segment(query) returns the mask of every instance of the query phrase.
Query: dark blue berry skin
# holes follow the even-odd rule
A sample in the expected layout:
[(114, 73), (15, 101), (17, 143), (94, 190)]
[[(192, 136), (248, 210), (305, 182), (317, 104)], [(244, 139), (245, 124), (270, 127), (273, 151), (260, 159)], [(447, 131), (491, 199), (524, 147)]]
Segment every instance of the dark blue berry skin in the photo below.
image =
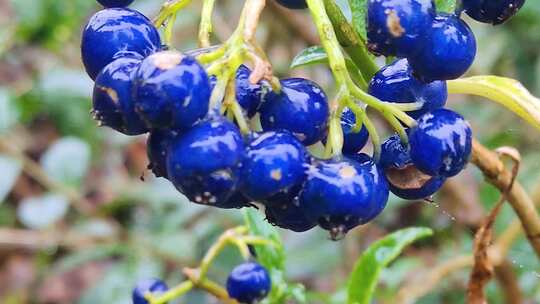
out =
[(159, 33), (148, 18), (136, 11), (125, 8), (112, 8), (101, 10), (92, 16), (84, 30), (82, 36), (81, 50), (82, 58), (85, 68), (89, 76), (94, 80), (101, 70), (116, 58), (129, 54), (139, 55), (143, 58), (159, 50), (161, 43)]
[(343, 131), (344, 137), (344, 141), (342, 151), (345, 154), (354, 154), (359, 152), (366, 144), (370, 135), (364, 124), (358, 132), (352, 132), (356, 124), (356, 118), (353, 112), (349, 108), (345, 108), (342, 114), (341, 121), (341, 126)]
[(361, 163), (348, 157), (341, 160), (322, 160), (308, 171), (308, 177), (300, 194), (299, 201), (308, 218), (319, 223), (322, 228), (330, 231), (333, 237), (341, 235), (353, 228), (370, 220), (383, 209), (387, 201), (389, 193), (387, 182), (377, 170), (372, 170), (376, 165), (369, 166), (364, 161)]
[(381, 153), (381, 157), (379, 161), (380, 166), (383, 168), (389, 184), (391, 192), (401, 198), (409, 200), (414, 200), (423, 199), (432, 195), (442, 187), (446, 179), (441, 176), (428, 176), (420, 172), (414, 165), (410, 156), (409, 149), (402, 144), (398, 135), (393, 135), (382, 144)]
[(140, 60), (132, 57), (123, 57), (113, 61), (104, 68), (97, 77), (93, 92), (93, 114), (95, 118), (103, 124), (127, 135), (140, 135), (148, 131), (144, 123), (135, 112), (134, 107), (134, 102), (132, 94), (132, 81), (134, 72), (140, 64)]
[(468, 161), (471, 154), (472, 144), (472, 131), (468, 122), (459, 114), (450, 110), (444, 109), (438, 109), (421, 117), (418, 121), (418, 125), (411, 129), (409, 138), (410, 142), (410, 150), (411, 158), (415, 166), (421, 171), (429, 175), (434, 176), (452, 177), (456, 175), (464, 168)]
[(267, 270), (259, 264), (254, 262), (246, 262), (235, 267), (229, 275), (226, 284), (229, 296), (241, 303), (251, 304), (263, 299), (267, 296), (271, 289), (271, 279)]
[(300, 141), (288, 131), (270, 131), (258, 135), (247, 147), (245, 156), (242, 163), (241, 176), (241, 191), (248, 197), (257, 201), (266, 199), (279, 192), (286, 191), (303, 182), (309, 162), (309, 158), (308, 153)]
[[(239, 104), (246, 112), (247, 116), (251, 118), (256, 114), (259, 109), (263, 99), (265, 93), (265, 89), (262, 82), (256, 84), (252, 84), (249, 80), (249, 76), (251, 75), (251, 71), (246, 65), (241, 65), (238, 69), (236, 73), (236, 98)], [(215, 86), (216, 80), (215, 76), (210, 76), (210, 84), (213, 91)]]
[(146, 58), (142, 63), (135, 76), (135, 93), (136, 98), (135, 109), (146, 123), (148, 127), (153, 129), (160, 128), (186, 129), (191, 127), (199, 120), (205, 117), (208, 112), (211, 91), (208, 77), (203, 67), (193, 58), (174, 51), (162, 51)]
[(238, 188), (239, 172), (241, 163), (245, 150), (243, 139), (237, 127), (222, 116), (215, 116), (201, 122), (172, 141), (167, 154), (167, 171), (170, 179), (180, 192), (184, 193), (188, 198), (196, 203), (223, 208), (235, 208), (243, 207), (243, 204), (235, 205), (236, 201), (228, 201)]
[(265, 212), (268, 222), (275, 226), (293, 231), (298, 233), (303, 232), (310, 230), (316, 226), (317, 222), (313, 221), (306, 217), (304, 210), (297, 204), (292, 201), (288, 202), (284, 202), (281, 204), (276, 204), (266, 207)]
[(369, 0), (367, 11), (367, 26), (368, 48), (374, 53), (378, 55), (406, 57), (415, 54), (422, 47), (424, 38), (431, 25), (433, 19), (435, 15), (435, 6), (432, 0)]
[(126, 7), (130, 5), (135, 0), (97, 0), (101, 5), (107, 8), (122, 7)]
[(136, 286), (132, 292), (132, 298), (133, 304), (149, 304), (149, 302), (145, 299), (144, 295), (149, 292), (158, 295), (166, 292), (168, 289), (167, 285), (162, 281), (158, 279), (147, 279), (138, 282)]
[(415, 56), (409, 57), (409, 62), (414, 72), (414, 75), (425, 82), (430, 82), (436, 80), (449, 80), (458, 78), (464, 74), (472, 64), (476, 55), (477, 46), (474, 34), (468, 25), (456, 15), (444, 14), (438, 14), (434, 20), (429, 34), (424, 38), (425, 42), (424, 46)]
[(306, 1), (304, 0), (275, 0), (281, 5), (290, 9), (304, 9), (308, 7)]
[(418, 110), (408, 112), (409, 115), (415, 119), (428, 112), (445, 106), (448, 95), (446, 81), (436, 81), (425, 83), (415, 78), (410, 67), (407, 59), (398, 59), (392, 63), (383, 67), (373, 77), (369, 85), (369, 93), (374, 96), (383, 101), (400, 103), (423, 102), (422, 108)]
[(161, 177), (168, 178), (167, 168), (166, 164), (167, 154), (168, 149), (172, 142), (179, 134), (179, 132), (171, 130), (153, 130), (150, 134), (147, 140), (147, 154), (149, 161), (148, 169), (152, 170), (152, 171), (156, 177)]
[(300, 78), (289, 78), (281, 81), (282, 89), (280, 93), (272, 92), (267, 93), (260, 110), (262, 127), (265, 131), (286, 129), (290, 131), (305, 145), (310, 145), (315, 143), (322, 139), (326, 136), (329, 110), (327, 98), (323, 90), (315, 83), (309, 80)]
[(463, 8), (470, 17), (480, 22), (493, 24), (494, 25), (502, 24), (516, 14), (524, 4), (526, 0), (462, 0)]

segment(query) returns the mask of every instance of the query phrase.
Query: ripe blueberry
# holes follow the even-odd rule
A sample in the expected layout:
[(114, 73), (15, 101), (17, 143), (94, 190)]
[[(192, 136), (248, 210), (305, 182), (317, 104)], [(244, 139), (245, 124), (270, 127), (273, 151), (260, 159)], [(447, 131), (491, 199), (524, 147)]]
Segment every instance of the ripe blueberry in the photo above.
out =
[(306, 181), (299, 197), (299, 201), (308, 218), (319, 223), (321, 227), (331, 232), (331, 236), (335, 239), (341, 236), (349, 230), (372, 219), (383, 209), (387, 201), (389, 192), (388, 184), (373, 162), (369, 164), (364, 161), (360, 162), (347, 158), (341, 160), (323, 160), (311, 167)]
[(242, 163), (241, 176), (241, 190), (248, 197), (254, 200), (264, 200), (279, 192), (286, 191), (303, 182), (309, 159), (308, 153), (302, 143), (288, 131), (270, 131), (261, 134), (254, 139), (247, 147), (245, 156)]
[(266, 207), (265, 211), (266, 217), (269, 223), (278, 227), (296, 232), (304, 232), (310, 230), (318, 224), (314, 221), (313, 221), (306, 217), (304, 210), (299, 206), (297, 202), (289, 201), (271, 205)]
[(496, 25), (504, 23), (518, 12), (524, 4), (526, 0), (462, 0), (463, 6), (466, 13), (472, 18), (480, 22), (488, 23)]
[(229, 296), (241, 303), (251, 304), (263, 299), (267, 296), (271, 289), (271, 279), (267, 270), (259, 264), (254, 262), (246, 262), (235, 267), (229, 275), (226, 284)]
[(149, 128), (166, 128), (185, 129), (194, 125), (197, 121), (206, 116), (209, 106), (209, 100), (211, 91), (208, 77), (203, 67), (193, 58), (174, 51), (163, 51), (151, 55), (143, 61), (135, 76), (135, 89), (134, 93), (136, 97), (135, 109), (147, 124)]
[(148, 131), (144, 123), (135, 112), (134, 107), (134, 102), (132, 94), (133, 74), (140, 64), (140, 60), (132, 57), (127, 56), (116, 59), (105, 67), (97, 76), (93, 92), (93, 108), (92, 112), (96, 120), (103, 124), (127, 135), (137, 135), (142, 134)]
[(172, 140), (167, 157), (167, 171), (170, 179), (180, 192), (184, 193), (187, 197), (196, 203), (225, 208), (232, 208), (245, 206), (229, 205), (237, 201), (230, 202), (229, 198), (237, 191), (240, 167), (242, 158), (245, 152), (244, 142), (238, 128), (231, 122), (220, 116), (215, 116), (201, 122), (189, 130)]
[(285, 129), (290, 131), (305, 145), (311, 145), (324, 138), (327, 131), (327, 126), (329, 109), (326, 96), (322, 89), (316, 84), (310, 80), (299, 78), (289, 78), (281, 81), (282, 89), (280, 93), (272, 92), (267, 93), (260, 110), (262, 127), (264, 131)]
[(411, 150), (410, 149), (411, 158), (415, 166), (421, 171), (428, 175), (435, 176), (451, 177), (456, 175), (464, 168), (468, 161), (471, 154), (472, 144), (472, 132), (469, 123), (459, 114), (450, 110), (444, 109), (438, 109), (419, 118), (417, 126), (411, 129), (409, 138)]
[(166, 162), (167, 157), (168, 153), (168, 149), (175, 137), (176, 137), (180, 134), (178, 132), (173, 130), (164, 129), (162, 130), (153, 130), (150, 134), (147, 140), (147, 154), (149, 161), (148, 169), (152, 170), (152, 171), (156, 177), (161, 177), (168, 178)]
[(101, 5), (107, 8), (120, 7), (126, 7), (130, 5), (134, 0), (97, 0)]
[(383, 67), (373, 77), (369, 85), (369, 93), (374, 96), (383, 101), (400, 103), (422, 102), (422, 108), (418, 110), (407, 112), (411, 117), (417, 118), (426, 113), (442, 107), (445, 105), (448, 95), (446, 81), (434, 81), (427, 84), (416, 79), (413, 75), (407, 59), (398, 59), (392, 63)]
[(390, 187), (390, 191), (399, 197), (404, 199), (413, 200), (423, 199), (432, 195), (443, 185), (446, 179), (441, 176), (430, 176), (423, 173), (416, 168), (412, 162), (410, 155), (409, 149), (402, 144), (398, 135), (393, 135), (383, 143), (381, 150), (380, 164), (384, 171)]
[(150, 293), (157, 295), (164, 293), (169, 290), (168, 289), (167, 285), (162, 281), (158, 279), (147, 279), (138, 282), (136, 286), (132, 292), (132, 298), (133, 304), (150, 304), (145, 298), (145, 294)]
[[(251, 74), (251, 70), (245, 65), (241, 65), (238, 69), (236, 73), (236, 98), (240, 106), (245, 110), (247, 114), (250, 118), (254, 116), (259, 109), (265, 93), (265, 89), (262, 81), (256, 84), (252, 84), (249, 80)], [(213, 91), (216, 80), (215, 76), (210, 76), (210, 84)]]
[(160, 48), (161, 44), (159, 33), (148, 18), (136, 11), (125, 8), (110, 8), (98, 12), (92, 16), (85, 28), (82, 35), (81, 52), (84, 65), (89, 76), (94, 80), (98, 74), (102, 69), (116, 58), (128, 54), (132, 54), (145, 57), (155, 52)]
[(341, 119), (341, 126), (343, 131), (344, 137), (344, 141), (342, 151), (345, 154), (355, 154), (359, 152), (366, 144), (369, 138), (369, 134), (364, 124), (358, 132), (354, 132), (354, 128), (356, 124), (356, 118), (353, 112), (349, 108), (345, 108), (342, 114)]
[(276, 0), (278, 3), (285, 7), (292, 9), (304, 9), (308, 7), (306, 1), (307, 0)]
[(468, 25), (457, 16), (448, 14), (439, 14), (435, 18), (430, 31), (424, 39), (425, 41), (423, 48), (415, 55), (409, 58), (409, 62), (414, 72), (415, 76), (426, 82), (437, 80), (449, 80), (458, 78), (466, 72), (473, 63), (476, 53), (476, 42), (474, 34)]
[(424, 43), (424, 38), (432, 23), (435, 13), (435, 6), (432, 0), (369, 0), (367, 11), (367, 27), (368, 47), (374, 54), (389, 56), (398, 56), (403, 57), (415, 54)]

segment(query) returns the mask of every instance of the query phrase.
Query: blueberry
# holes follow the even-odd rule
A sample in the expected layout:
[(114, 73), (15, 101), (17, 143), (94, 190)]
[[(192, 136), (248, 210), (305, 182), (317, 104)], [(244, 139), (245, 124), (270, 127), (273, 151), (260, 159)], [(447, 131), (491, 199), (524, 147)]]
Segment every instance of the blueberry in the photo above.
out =
[(398, 135), (393, 135), (383, 143), (381, 150), (381, 157), (379, 163), (384, 170), (391, 192), (401, 198), (409, 200), (414, 200), (423, 199), (432, 195), (441, 188), (447, 178), (440, 176), (430, 176), (423, 173), (416, 168), (412, 162), (409, 149), (402, 144)]
[(299, 197), (299, 202), (309, 219), (317, 221), (322, 228), (330, 231), (333, 238), (337, 238), (349, 230), (374, 218), (385, 206), (389, 195), (388, 184), (373, 162), (368, 162), (359, 155), (361, 162), (346, 157), (341, 160), (322, 160), (311, 168), (306, 181)]
[(267, 270), (259, 264), (254, 262), (246, 262), (237, 266), (236, 266), (228, 276), (226, 285), (229, 296), (241, 303), (251, 304), (263, 299), (267, 296), (271, 289), (271, 279)]
[(168, 153), (168, 149), (172, 142), (179, 134), (179, 132), (172, 130), (164, 129), (166, 130), (153, 130), (150, 134), (147, 140), (147, 154), (149, 161), (148, 169), (152, 170), (152, 171), (156, 177), (161, 177), (168, 178), (166, 162), (167, 157)]
[(317, 222), (310, 220), (306, 215), (303, 209), (299, 206), (297, 202), (290, 201), (288, 202), (283, 202), (279, 204), (274, 204), (266, 207), (265, 212), (268, 222), (275, 226), (286, 229), (296, 232), (304, 232), (309, 230), (316, 226)]
[(415, 119), (426, 113), (442, 107), (445, 105), (448, 95), (446, 81), (436, 81), (425, 83), (416, 79), (413, 75), (407, 59), (398, 59), (392, 63), (383, 67), (373, 77), (369, 85), (369, 93), (374, 96), (383, 101), (400, 103), (423, 102), (422, 108), (418, 110), (408, 112), (409, 115)]
[(276, 0), (278, 3), (285, 7), (292, 9), (304, 9), (308, 7), (306, 1), (307, 0)]
[(285, 129), (291, 131), (305, 145), (311, 145), (324, 138), (327, 132), (327, 126), (329, 110), (327, 98), (323, 90), (316, 84), (310, 80), (299, 78), (289, 78), (281, 81), (282, 91), (278, 93), (272, 91), (266, 94), (260, 110), (262, 127), (264, 131)]
[(341, 125), (344, 135), (344, 141), (342, 150), (344, 154), (354, 154), (359, 152), (366, 144), (370, 135), (364, 124), (358, 132), (354, 132), (354, 128), (356, 124), (356, 118), (353, 112), (349, 108), (345, 108), (342, 114), (341, 119)]
[(107, 8), (120, 7), (126, 7), (130, 5), (134, 0), (97, 0), (101, 5)]
[(238, 188), (239, 173), (242, 158), (245, 152), (244, 142), (238, 128), (231, 122), (220, 116), (214, 116), (201, 122), (189, 130), (175, 138), (168, 149), (167, 162), (167, 171), (170, 179), (180, 192), (184, 193), (189, 199), (197, 203), (223, 208), (230, 208), (243, 207), (243, 204), (235, 205), (236, 201), (228, 201)]
[(430, 33), (423, 39), (425, 40), (424, 47), (415, 55), (409, 58), (409, 62), (414, 72), (415, 76), (426, 82), (437, 80), (448, 80), (455, 79), (463, 75), (473, 63), (476, 53), (476, 42), (474, 34), (468, 25), (462, 20), (458, 16), (446, 14), (440, 14), (434, 19)]
[(97, 76), (93, 92), (93, 108), (92, 112), (96, 120), (103, 124), (127, 135), (137, 135), (145, 133), (148, 131), (144, 123), (135, 112), (134, 107), (134, 102), (132, 94), (132, 81), (134, 72), (140, 64), (140, 60), (129, 56), (119, 58), (107, 65)]
[(480, 22), (493, 24), (494, 25), (502, 24), (516, 14), (524, 4), (526, 0), (462, 0), (463, 8), (470, 17)]
[(262, 200), (270, 197), (279, 192), (286, 191), (303, 182), (309, 160), (308, 153), (302, 143), (288, 131), (269, 131), (261, 134), (248, 145), (245, 156), (242, 163), (241, 176), (241, 190), (246, 196), (256, 200)]
[(162, 281), (158, 279), (147, 279), (138, 282), (132, 293), (132, 298), (133, 304), (150, 304), (145, 298), (145, 294), (150, 293), (157, 295), (164, 293), (169, 290), (168, 289), (167, 285)]
[(209, 107), (209, 100), (211, 91), (208, 77), (203, 67), (193, 58), (174, 51), (163, 51), (152, 55), (143, 60), (135, 76), (135, 89), (134, 93), (136, 97), (135, 109), (145, 121), (150, 128), (164, 128), (185, 129), (191, 127), (199, 120), (207, 115)]
[(136, 11), (125, 8), (110, 8), (98, 12), (91, 17), (83, 32), (81, 46), (82, 60), (89, 76), (94, 80), (98, 74), (102, 69), (116, 58), (128, 54), (137, 55), (143, 58), (155, 52), (160, 48), (161, 44), (159, 33), (148, 18)]
[(424, 43), (425, 36), (429, 29), (435, 15), (435, 6), (432, 0), (369, 0), (367, 10), (367, 27), (368, 47), (374, 54), (389, 56), (398, 56), (403, 57), (412, 55), (419, 51)]
[[(251, 74), (251, 70), (245, 65), (241, 65), (238, 69), (236, 73), (236, 98), (239, 104), (247, 113), (248, 117), (252, 117), (256, 114), (260, 107), (266, 89), (261, 81), (257, 84), (253, 84), (248, 80)], [(215, 76), (210, 76), (210, 84), (213, 91), (216, 81)]]
[(421, 171), (428, 175), (435, 176), (451, 177), (456, 175), (464, 168), (468, 161), (471, 154), (472, 144), (472, 132), (469, 123), (459, 114), (450, 110), (444, 109), (438, 109), (419, 118), (417, 126), (411, 129), (409, 138), (411, 150), (410, 149), (411, 158), (415, 166)]

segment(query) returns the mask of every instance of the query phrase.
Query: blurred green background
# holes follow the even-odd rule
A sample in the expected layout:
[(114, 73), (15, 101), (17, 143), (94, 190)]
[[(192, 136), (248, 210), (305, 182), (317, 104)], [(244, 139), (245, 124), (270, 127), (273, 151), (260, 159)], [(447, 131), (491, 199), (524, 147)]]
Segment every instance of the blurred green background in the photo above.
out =
[[(97, 126), (90, 116), (92, 83), (83, 71), (79, 50), (81, 30), (89, 16), (100, 7), (92, 0), (0, 0), (0, 303), (54, 303), (111, 304), (130, 303), (130, 292), (137, 279), (152, 276), (164, 278), (171, 285), (182, 280), (181, 267), (196, 265), (208, 247), (223, 230), (243, 222), (241, 212), (208, 209), (190, 203), (165, 180), (153, 178), (146, 168), (145, 137), (127, 137)], [(392, 197), (386, 210), (375, 222), (353, 231), (342, 242), (330, 242), (325, 233), (318, 230), (297, 234), (281, 230), (288, 255), (287, 270), (292, 280), (318, 292), (334, 292), (342, 289), (353, 262), (367, 245), (389, 232), (408, 226), (426, 226), (435, 229), (435, 236), (413, 246), (386, 270), (377, 291), (377, 303), (391, 303), (400, 286), (420, 273), (449, 258), (471, 251), (474, 229), (497, 199), (498, 191), (484, 182), (478, 170), (472, 167), (450, 181), (435, 198), (437, 206), (419, 202), (405, 202)], [(528, 0), (520, 14), (503, 26), (493, 27), (467, 20), (476, 33), (479, 43), (479, 53), (470, 74), (495, 74), (519, 79), (535, 96), (540, 94), (540, 1)], [(469, 119), (479, 140), (490, 148), (508, 144), (519, 149), (524, 159), (519, 179), (538, 201), (540, 197), (540, 133), (503, 108), (482, 99), (452, 96), (448, 104)], [(324, 67), (313, 67), (292, 71), (287, 70), (290, 61), (298, 51), (318, 41), (307, 13), (282, 12), (271, 3), (263, 16), (257, 37), (268, 53), (278, 76), (294, 75), (310, 78), (324, 86), (330, 95), (333, 91), (331, 75)], [(509, 251), (508, 262), (511, 276), (519, 286), (524, 303), (540, 303), (540, 263), (522, 236)], [(449, 276), (418, 303), (463, 303), (469, 270), (462, 270)], [(180, 50), (195, 48), (200, 5), (198, 0), (178, 16), (173, 44)], [(234, 28), (243, 0), (220, 0), (215, 15), (215, 42), (225, 40)], [(240, 258), (235, 250), (228, 250), (219, 259), (211, 273), (221, 283)], [(487, 288), (490, 303), (506, 303), (501, 280), (494, 279)], [(162, 4), (157, 0), (136, 0), (133, 7), (153, 18)], [(196, 291), (176, 303), (216, 303), (212, 297)], [(496, 223), (496, 231), (501, 232), (515, 216), (511, 208), (505, 206)], [(325, 302), (314, 293), (308, 303)]]

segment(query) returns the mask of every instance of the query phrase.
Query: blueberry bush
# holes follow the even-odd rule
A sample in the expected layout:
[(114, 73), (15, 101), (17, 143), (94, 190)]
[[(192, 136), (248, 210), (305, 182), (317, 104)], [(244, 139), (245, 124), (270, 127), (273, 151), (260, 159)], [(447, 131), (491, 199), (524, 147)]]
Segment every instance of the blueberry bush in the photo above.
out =
[(125, 303), (142, 304), (193, 303), (534, 303), (540, 300), (540, 158), (540, 101), (538, 41), (540, 4), (530, 0), (251, 0), (239, 1), (143, 0), (53, 1), (11, 0), (2, 5), (0, 39), (0, 164), (0, 303)]

